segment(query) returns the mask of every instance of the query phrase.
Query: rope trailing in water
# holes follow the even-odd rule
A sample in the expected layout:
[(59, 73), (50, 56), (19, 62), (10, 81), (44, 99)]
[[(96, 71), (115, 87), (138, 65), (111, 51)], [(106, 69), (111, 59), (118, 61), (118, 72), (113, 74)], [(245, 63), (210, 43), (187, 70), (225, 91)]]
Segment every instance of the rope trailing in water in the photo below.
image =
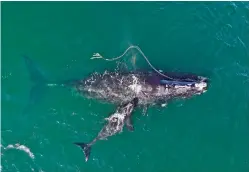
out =
[(147, 62), (152, 69), (160, 75), (165, 77), (166, 78), (173, 80), (174, 80), (174, 79), (170, 77), (165, 75), (159, 71), (150, 63), (148, 59), (144, 54), (141, 49), (137, 46), (133, 46), (133, 45), (129, 47), (124, 51), (124, 53), (123, 54), (117, 57), (113, 58), (105, 58), (98, 53), (94, 53), (92, 58), (89, 59), (92, 59), (101, 58), (107, 61), (112, 61), (117, 60), (123, 57), (130, 49), (134, 49), (138, 50)]

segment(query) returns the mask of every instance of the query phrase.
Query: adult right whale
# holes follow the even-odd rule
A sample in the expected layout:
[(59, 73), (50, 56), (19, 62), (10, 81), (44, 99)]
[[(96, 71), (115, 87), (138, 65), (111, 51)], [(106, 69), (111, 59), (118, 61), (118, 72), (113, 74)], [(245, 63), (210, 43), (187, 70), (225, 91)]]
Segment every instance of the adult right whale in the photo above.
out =
[(82, 96), (87, 98), (101, 100), (99, 101), (115, 104), (119, 106), (124, 103), (132, 101), (135, 97), (138, 98), (138, 107), (147, 108), (145, 107), (156, 105), (164, 105), (176, 98), (189, 98), (196, 95), (199, 95), (206, 92), (208, 87), (208, 78), (194, 74), (184, 73), (176, 73), (148, 71), (130, 71), (132, 72), (118, 71), (114, 72), (110, 71), (106, 71), (102, 73), (95, 72), (85, 77), (74, 80), (59, 82), (51, 82), (44, 77), (39, 69), (30, 58), (24, 57), (27, 66), (29, 71), (31, 80), (35, 83), (30, 93), (30, 103), (35, 102), (43, 92), (44, 88), (60, 86), (69, 88), (77, 92)]
[(195, 95), (199, 95), (206, 92), (208, 87), (208, 79), (205, 77), (192, 74), (174, 73), (162, 73), (166, 75), (172, 79), (166, 78), (160, 74), (156, 72), (141, 71), (125, 72), (110, 72), (106, 71), (103, 73), (92, 73), (89, 77), (69, 83), (70, 87), (81, 94), (84, 97), (96, 99), (112, 103), (119, 105), (125, 102), (131, 101), (134, 97), (138, 97), (138, 106), (143, 107), (167, 104), (171, 100), (177, 98), (189, 98)]

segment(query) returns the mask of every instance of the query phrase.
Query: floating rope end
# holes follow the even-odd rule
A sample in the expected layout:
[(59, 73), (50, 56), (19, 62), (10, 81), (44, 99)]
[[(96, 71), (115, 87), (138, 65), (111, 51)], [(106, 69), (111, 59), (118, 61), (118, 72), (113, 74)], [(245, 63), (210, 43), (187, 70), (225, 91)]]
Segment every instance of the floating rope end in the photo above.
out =
[(94, 53), (92, 57), (90, 59), (103, 58), (99, 53)]

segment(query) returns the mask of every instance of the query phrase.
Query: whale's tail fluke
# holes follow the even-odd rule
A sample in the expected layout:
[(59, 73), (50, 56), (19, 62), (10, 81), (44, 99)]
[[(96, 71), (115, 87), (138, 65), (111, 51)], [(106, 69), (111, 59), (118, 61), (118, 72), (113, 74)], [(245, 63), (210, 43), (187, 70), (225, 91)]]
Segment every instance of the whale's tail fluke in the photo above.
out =
[(81, 143), (75, 142), (77, 143), (73, 143), (75, 144), (79, 146), (80, 146), (83, 151), (85, 155), (85, 161), (87, 162), (89, 158), (91, 150), (91, 145), (85, 143)]
[(26, 113), (30, 108), (33, 105), (40, 100), (47, 86), (48, 81), (47, 81), (42, 73), (42, 72), (38, 67), (29, 57), (25, 56), (23, 56), (23, 58), (25, 62), (27, 68), (30, 76), (30, 79), (34, 84), (30, 91), (29, 100), (29, 101), (23, 112), (24, 113)]
[(36, 83), (46, 82), (46, 80), (42, 73), (42, 72), (38, 67), (29, 57), (25, 56), (23, 56), (27, 69), (28, 69), (31, 81), (35, 82)]

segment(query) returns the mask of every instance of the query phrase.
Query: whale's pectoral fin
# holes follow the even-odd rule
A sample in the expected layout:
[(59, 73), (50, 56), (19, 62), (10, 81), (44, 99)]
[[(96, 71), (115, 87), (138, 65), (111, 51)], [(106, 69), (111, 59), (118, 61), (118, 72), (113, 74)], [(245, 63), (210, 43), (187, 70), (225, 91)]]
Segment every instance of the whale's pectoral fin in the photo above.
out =
[(109, 121), (111, 119), (108, 117), (103, 119), (106, 121)]
[(130, 117), (126, 119), (125, 124), (128, 130), (130, 131), (134, 131), (134, 128)]

